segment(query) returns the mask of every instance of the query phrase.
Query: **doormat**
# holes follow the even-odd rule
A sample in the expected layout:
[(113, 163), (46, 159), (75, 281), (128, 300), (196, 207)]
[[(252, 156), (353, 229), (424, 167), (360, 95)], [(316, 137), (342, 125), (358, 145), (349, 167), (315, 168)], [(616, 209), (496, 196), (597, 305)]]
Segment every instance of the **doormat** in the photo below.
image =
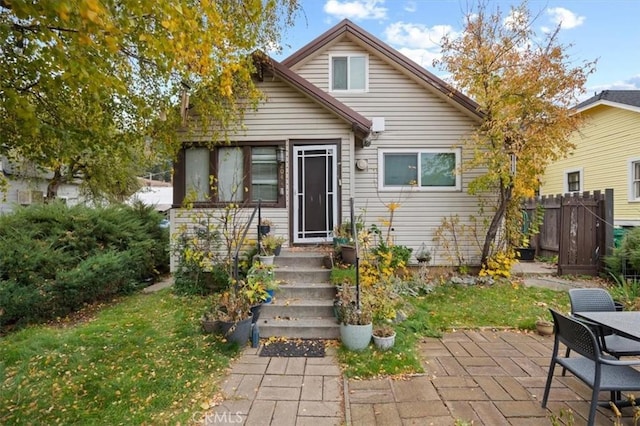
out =
[(263, 346), (259, 354), (262, 357), (325, 357), (325, 344), (323, 340), (317, 339), (291, 339), (287, 340), (266, 341)]

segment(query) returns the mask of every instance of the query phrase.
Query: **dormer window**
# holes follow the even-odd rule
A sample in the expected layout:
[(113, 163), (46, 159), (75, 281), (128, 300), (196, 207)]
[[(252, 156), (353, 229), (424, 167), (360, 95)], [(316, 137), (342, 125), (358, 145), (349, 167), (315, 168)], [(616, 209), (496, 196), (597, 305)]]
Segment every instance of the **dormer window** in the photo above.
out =
[(368, 78), (367, 79), (368, 59), (367, 55), (343, 55), (339, 56), (331, 56), (331, 91), (352, 91), (363, 92), (367, 90)]

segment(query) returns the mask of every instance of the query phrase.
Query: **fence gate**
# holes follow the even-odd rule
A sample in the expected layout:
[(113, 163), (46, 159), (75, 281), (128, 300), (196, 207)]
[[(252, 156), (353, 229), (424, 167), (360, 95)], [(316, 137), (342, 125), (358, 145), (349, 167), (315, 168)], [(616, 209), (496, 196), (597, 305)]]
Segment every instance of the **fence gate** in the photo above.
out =
[(525, 202), (525, 210), (532, 214), (538, 203), (544, 207), (544, 215), (539, 234), (534, 242), (539, 253), (549, 254), (558, 253), (558, 275), (598, 275), (603, 265), (603, 258), (613, 246), (613, 189), (608, 189), (603, 193), (599, 191), (540, 197)]
[(560, 250), (558, 258), (558, 275), (598, 275), (599, 265), (604, 255), (605, 241), (604, 228), (604, 195), (596, 191), (592, 196), (587, 193), (581, 195), (577, 194), (563, 197), (561, 209), (561, 221)]

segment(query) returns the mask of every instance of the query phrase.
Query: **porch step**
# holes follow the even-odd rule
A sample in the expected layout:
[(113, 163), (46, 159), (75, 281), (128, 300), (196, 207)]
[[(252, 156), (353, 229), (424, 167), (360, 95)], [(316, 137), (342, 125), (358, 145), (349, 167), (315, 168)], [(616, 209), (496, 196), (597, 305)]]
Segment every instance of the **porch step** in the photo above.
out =
[(275, 337), (331, 339), (339, 339), (340, 335), (339, 327), (335, 319), (322, 317), (314, 318), (282, 319), (274, 318), (262, 318), (262, 314), (258, 322), (259, 332), (260, 338)]
[(323, 267), (324, 252), (318, 251), (284, 251), (275, 260), (276, 265), (275, 277), (282, 282), (272, 303), (263, 305), (258, 323), (260, 337), (320, 338), (325, 339), (339, 339), (339, 327), (333, 313), (333, 303), (337, 289), (329, 283), (330, 270)]
[(293, 299), (297, 300), (314, 299), (321, 299), (333, 301), (336, 294), (336, 287), (327, 282), (311, 283), (296, 283), (288, 282), (281, 284), (277, 293), (277, 299)]
[(312, 299), (284, 298), (277, 295), (271, 303), (262, 305), (260, 317), (277, 318), (283, 319), (288, 318), (296, 319), (299, 318), (329, 318), (333, 317), (333, 299)]

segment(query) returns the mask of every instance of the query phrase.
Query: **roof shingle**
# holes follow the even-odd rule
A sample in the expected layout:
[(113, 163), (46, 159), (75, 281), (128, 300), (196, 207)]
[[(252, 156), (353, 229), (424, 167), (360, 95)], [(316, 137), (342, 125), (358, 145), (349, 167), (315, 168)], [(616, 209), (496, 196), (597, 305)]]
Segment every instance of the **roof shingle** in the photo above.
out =
[(602, 101), (608, 101), (614, 103), (640, 107), (640, 90), (603, 90), (598, 94), (582, 102), (575, 107), (576, 110), (580, 110), (592, 104)]

